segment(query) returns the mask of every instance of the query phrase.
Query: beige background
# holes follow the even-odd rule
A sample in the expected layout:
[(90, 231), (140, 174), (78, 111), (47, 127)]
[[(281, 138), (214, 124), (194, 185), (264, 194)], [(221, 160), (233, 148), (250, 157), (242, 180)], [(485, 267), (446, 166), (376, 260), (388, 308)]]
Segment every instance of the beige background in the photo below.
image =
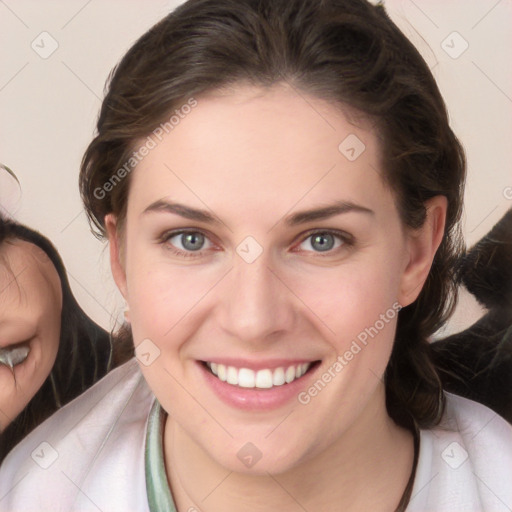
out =
[[(22, 197), (4, 175), (0, 173), (0, 201), (20, 221), (39, 230), (55, 243), (67, 266), (73, 290), (85, 310), (104, 327), (110, 328), (124, 308), (111, 278), (105, 246), (91, 235), (79, 199), (77, 179), (81, 157), (92, 136), (106, 78), (110, 70), (138, 37), (180, 2), (172, 1), (72, 0), (68, 1), (0, 0), (0, 161), (16, 171), (22, 185)], [(467, 243), (472, 244), (485, 234), (512, 204), (511, 144), (512, 76), (510, 64), (512, 44), (512, 2), (508, 0), (387, 0), (386, 5), (391, 16), (420, 49), (431, 67), (449, 107), (453, 127), (465, 146), (469, 162), (464, 228)], [(448, 330), (457, 330), (474, 320), (480, 311), (473, 301), (463, 296), (457, 313)]]

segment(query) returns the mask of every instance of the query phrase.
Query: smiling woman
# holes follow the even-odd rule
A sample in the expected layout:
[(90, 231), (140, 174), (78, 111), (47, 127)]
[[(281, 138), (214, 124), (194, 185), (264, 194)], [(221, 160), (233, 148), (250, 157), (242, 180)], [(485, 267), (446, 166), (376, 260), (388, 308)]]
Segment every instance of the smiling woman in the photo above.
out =
[[(511, 458), (512, 432), (509, 425), (479, 404), (445, 393), (431, 357), (429, 337), (443, 324), (456, 302), (453, 264), (462, 247), (459, 228), (465, 172), (464, 152), (449, 125), (446, 108), (427, 64), (379, 6), (360, 0), (189, 0), (152, 28), (128, 52), (113, 74), (97, 125), (97, 133), (83, 157), (80, 188), (89, 218), (101, 237), (108, 238), (113, 276), (127, 303), (136, 357), (44, 424), (11, 455), (0, 472), (0, 493), (5, 492), (7, 508), (51, 510), (57, 495), (64, 510), (171, 510), (251, 511), (340, 510), (424, 511), (503, 510), (511, 506)], [(101, 188), (164, 121), (193, 97), (196, 105), (112, 189)], [(35, 445), (57, 454), (35, 468), (29, 458)], [(315, 398), (303, 403), (304, 392)]]

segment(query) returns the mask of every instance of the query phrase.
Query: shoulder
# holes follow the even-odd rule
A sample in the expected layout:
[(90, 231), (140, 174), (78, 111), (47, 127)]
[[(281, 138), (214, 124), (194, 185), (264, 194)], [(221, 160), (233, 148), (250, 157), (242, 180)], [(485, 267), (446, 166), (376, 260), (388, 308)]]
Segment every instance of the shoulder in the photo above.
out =
[[(136, 361), (133, 359), (113, 371), (82, 395), (58, 411), (29, 435), (9, 454), (0, 468), (0, 511), (59, 510), (114, 510), (123, 510), (123, 503), (130, 499), (131, 506), (138, 510), (146, 510), (146, 501), (144, 471), (144, 443), (147, 420), (154, 397), (147, 386)], [(108, 498), (115, 495), (124, 497), (112, 504)]]
[(492, 410), (480, 404), (458, 396), (446, 393), (446, 409), (440, 424), (431, 430), (422, 430), (420, 438), (420, 453), (415, 481), (408, 512), (435, 510), (439, 512), (478, 511), (509, 511), (512, 507), (512, 426)]

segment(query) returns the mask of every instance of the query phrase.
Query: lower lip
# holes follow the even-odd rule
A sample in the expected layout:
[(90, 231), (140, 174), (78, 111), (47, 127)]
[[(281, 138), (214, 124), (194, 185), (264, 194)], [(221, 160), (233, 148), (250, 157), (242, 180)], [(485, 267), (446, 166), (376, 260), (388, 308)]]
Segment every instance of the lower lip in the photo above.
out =
[(201, 371), (208, 385), (219, 398), (225, 403), (238, 409), (265, 411), (279, 408), (298, 396), (298, 394), (306, 388), (308, 383), (318, 367), (320, 363), (316, 362), (313, 367), (308, 370), (306, 374), (290, 383), (265, 389), (253, 388), (245, 388), (229, 384), (219, 379), (210, 372), (202, 362), (198, 362)]

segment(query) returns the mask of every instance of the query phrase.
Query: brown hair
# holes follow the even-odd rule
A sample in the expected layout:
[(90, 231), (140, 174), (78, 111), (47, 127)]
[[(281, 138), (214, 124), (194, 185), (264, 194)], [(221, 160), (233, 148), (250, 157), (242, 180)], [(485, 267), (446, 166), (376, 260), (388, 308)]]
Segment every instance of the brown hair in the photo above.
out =
[(113, 176), (131, 157), (137, 141), (147, 136), (178, 107), (194, 96), (243, 81), (263, 88), (284, 81), (297, 89), (341, 106), (347, 105), (375, 120), (382, 142), (384, 179), (395, 192), (397, 204), (403, 223), (413, 228), (421, 226), (425, 219), (425, 201), (436, 195), (447, 196), (448, 206), (445, 235), (425, 285), (417, 301), (400, 311), (394, 348), (385, 375), (388, 412), (395, 421), (404, 426), (430, 427), (438, 421), (444, 407), (441, 382), (432, 363), (428, 339), (444, 322), (453, 309), (456, 299), (453, 264), (462, 247), (458, 222), (461, 214), (465, 169), (463, 149), (449, 126), (445, 105), (430, 70), (416, 49), (389, 18), (381, 5), (375, 6), (363, 0), (189, 0), (154, 26), (136, 42), (113, 72), (97, 125), (97, 134), (84, 155), (80, 178), (81, 194), (91, 222), (98, 236), (104, 236), (104, 215), (114, 212), (122, 222), (126, 212), (130, 174), (112, 184)]

